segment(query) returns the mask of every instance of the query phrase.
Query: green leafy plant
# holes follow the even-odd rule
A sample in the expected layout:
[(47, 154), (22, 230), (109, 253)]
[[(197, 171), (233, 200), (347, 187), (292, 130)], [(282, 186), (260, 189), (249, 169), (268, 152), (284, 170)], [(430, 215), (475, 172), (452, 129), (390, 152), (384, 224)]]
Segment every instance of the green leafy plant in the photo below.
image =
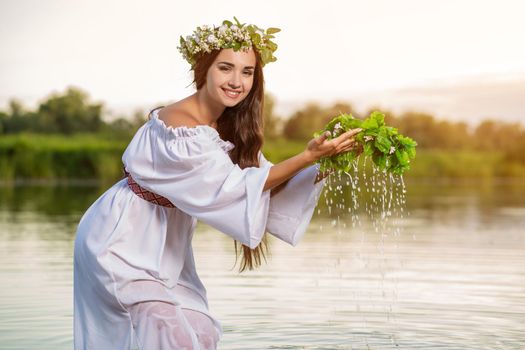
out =
[[(399, 134), (396, 128), (385, 125), (384, 118), (384, 114), (378, 111), (374, 111), (367, 118), (363, 120), (355, 118), (350, 114), (342, 114), (334, 118), (326, 125), (324, 129), (314, 134), (315, 138), (329, 130), (331, 135), (329, 139), (334, 138), (351, 129), (361, 128), (363, 130), (355, 136), (355, 139), (362, 148), (362, 154), (366, 157), (370, 157), (374, 163), (379, 169), (398, 174), (402, 174), (410, 168), (410, 160), (415, 159), (417, 143), (413, 139)], [(319, 160), (320, 168), (321, 172), (332, 170), (339, 172), (349, 172), (353, 163), (360, 155), (358, 146), (354, 150), (329, 157), (325, 157)]]

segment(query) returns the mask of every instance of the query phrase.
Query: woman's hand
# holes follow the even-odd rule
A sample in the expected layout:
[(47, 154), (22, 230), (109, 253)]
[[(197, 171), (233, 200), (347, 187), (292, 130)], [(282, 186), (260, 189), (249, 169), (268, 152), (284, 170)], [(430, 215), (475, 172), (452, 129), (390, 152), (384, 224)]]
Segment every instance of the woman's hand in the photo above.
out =
[(275, 188), (293, 176), (302, 169), (310, 165), (322, 157), (334, 155), (343, 152), (351, 151), (357, 145), (353, 137), (363, 129), (358, 128), (346, 132), (334, 139), (328, 140), (329, 134), (325, 133), (319, 137), (311, 140), (304, 151), (299, 154), (272, 166), (270, 170), (264, 186), (264, 191)]
[(337, 154), (353, 150), (358, 145), (353, 136), (362, 131), (361, 127), (356, 129), (352, 129), (335, 138), (328, 140), (330, 134), (329, 130), (325, 132), (320, 136), (311, 140), (308, 144), (304, 153), (309, 161), (314, 162), (323, 157), (336, 155)]
[[(316, 178), (314, 183), (316, 183), (327, 177), (335, 172), (335, 169), (331, 169), (323, 172), (319, 172)], [(354, 143), (351, 150), (354, 150), (357, 158), (363, 151), (364, 149), (362, 145), (361, 144), (357, 145)]]

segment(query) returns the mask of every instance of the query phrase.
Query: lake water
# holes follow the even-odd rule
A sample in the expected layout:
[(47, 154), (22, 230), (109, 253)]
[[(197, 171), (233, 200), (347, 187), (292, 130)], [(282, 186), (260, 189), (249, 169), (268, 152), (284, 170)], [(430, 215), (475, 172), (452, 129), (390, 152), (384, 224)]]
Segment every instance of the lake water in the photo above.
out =
[[(232, 239), (204, 225), (198, 226), (194, 244), (199, 273), (208, 290), (211, 311), (221, 321), (225, 332), (218, 349), (477, 349), (525, 349), (525, 185), (518, 183), (450, 183), (430, 181), (407, 184), (406, 209), (403, 219), (393, 217), (378, 232), (376, 223), (364, 213), (359, 213), (359, 225), (352, 224), (352, 214), (335, 213), (330, 216), (322, 206), (299, 245), (292, 247), (276, 239), (270, 239), (272, 254), (267, 264), (256, 271), (240, 274), (233, 266), (235, 260)], [(74, 235), (77, 223), (84, 211), (104, 189), (85, 186), (30, 186), (0, 187), (0, 349), (72, 349), (72, 259)]]

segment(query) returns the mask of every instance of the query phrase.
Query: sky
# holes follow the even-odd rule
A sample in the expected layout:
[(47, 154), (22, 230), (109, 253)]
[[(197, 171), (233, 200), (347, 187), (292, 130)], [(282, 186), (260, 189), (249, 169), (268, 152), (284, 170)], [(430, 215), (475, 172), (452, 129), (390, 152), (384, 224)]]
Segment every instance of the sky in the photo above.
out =
[(414, 109), (435, 113), (442, 118), (476, 120), (489, 117), (517, 120), (524, 116), (525, 97), (525, 22), (521, 17), (525, 11), (525, 2), (518, 0), (452, 0), (284, 1), (280, 0), (250, 1), (230, 1), (106, 0), (0, 0), (0, 108), (6, 108), (9, 99), (16, 97), (32, 109), (51, 94), (64, 92), (69, 85), (85, 90), (93, 102), (104, 102), (108, 115), (128, 112), (138, 107), (148, 110), (162, 104), (172, 103), (194, 92), (189, 67), (176, 48), (180, 37), (191, 34), (197, 25), (220, 25), (224, 19), (233, 20), (234, 15), (243, 23), (253, 23), (262, 28), (277, 27), (281, 29), (275, 40), (279, 47), (275, 54), (278, 60), (264, 67), (266, 91), (274, 96), (277, 102), (277, 111), (284, 117), (311, 100), (325, 105), (341, 99), (350, 102), (359, 110), (374, 106), (398, 112)]

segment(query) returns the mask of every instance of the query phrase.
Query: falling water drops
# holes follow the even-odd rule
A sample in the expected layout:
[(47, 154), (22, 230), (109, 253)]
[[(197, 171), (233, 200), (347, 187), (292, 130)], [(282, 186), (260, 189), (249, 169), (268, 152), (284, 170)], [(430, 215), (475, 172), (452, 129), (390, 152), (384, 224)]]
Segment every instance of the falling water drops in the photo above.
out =
[[(407, 192), (403, 176), (389, 173), (376, 167), (374, 163), (363, 157), (353, 163), (349, 172), (333, 174), (326, 179), (325, 190), (323, 194), (325, 207), (316, 211), (320, 216), (325, 209), (330, 220), (330, 226), (337, 231), (338, 236), (347, 235), (351, 237), (357, 233), (357, 242), (362, 249), (366, 244), (375, 243), (376, 251), (378, 258), (368, 256), (362, 252), (355, 253), (353, 257), (345, 257), (343, 251), (336, 259), (340, 278), (345, 278), (344, 271), (346, 261), (352, 261), (366, 269), (377, 269), (377, 278), (379, 285), (378, 295), (381, 299), (382, 310), (387, 321), (391, 326), (391, 334), (390, 338), (393, 345), (397, 346), (396, 327), (396, 319), (394, 307), (398, 297), (397, 287), (398, 283), (395, 272), (395, 266), (402, 266), (397, 249), (399, 239), (402, 234), (402, 222), (406, 214), (405, 208)], [(356, 312), (362, 314), (362, 322), (365, 328), (367, 323), (366, 310), (370, 305), (365, 304), (361, 305), (359, 300), (366, 300), (366, 295), (360, 296), (354, 298), (356, 305)]]

